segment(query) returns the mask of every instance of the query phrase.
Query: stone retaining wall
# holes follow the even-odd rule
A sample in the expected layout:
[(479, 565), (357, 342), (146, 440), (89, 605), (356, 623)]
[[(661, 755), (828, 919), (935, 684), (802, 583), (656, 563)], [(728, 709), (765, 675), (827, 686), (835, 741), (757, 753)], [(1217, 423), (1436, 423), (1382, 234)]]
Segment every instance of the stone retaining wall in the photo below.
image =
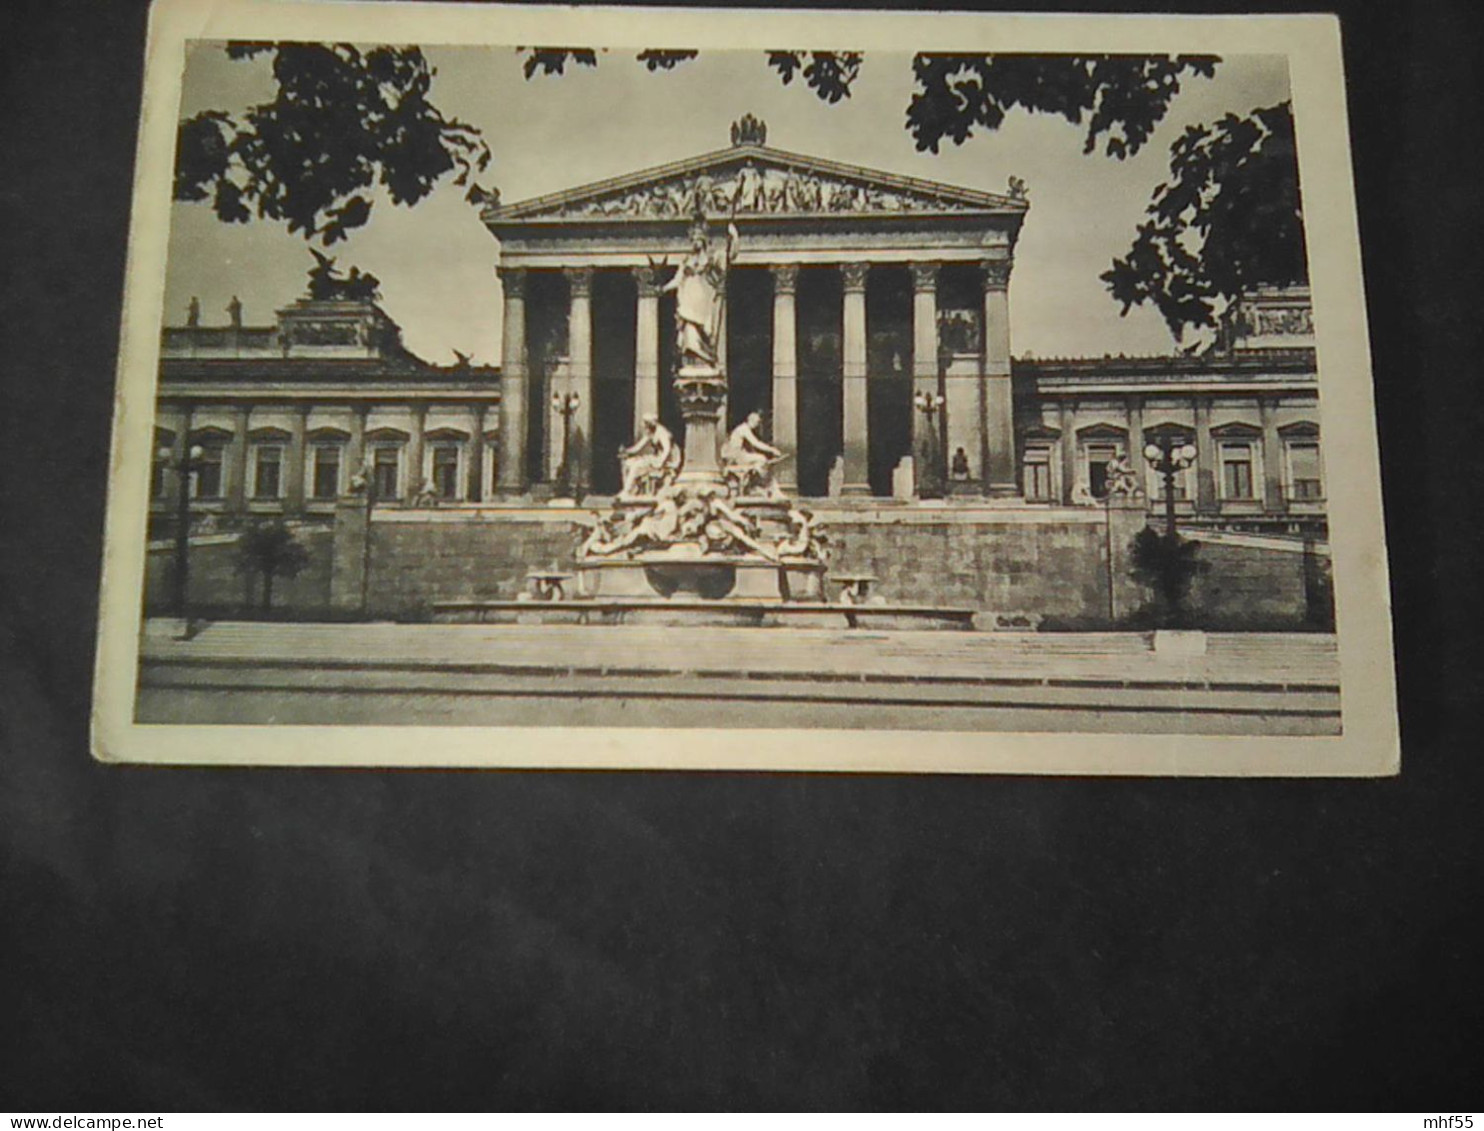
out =
[[(867, 507), (818, 508), (832, 541), (832, 572), (873, 574), (875, 594), (888, 602), (965, 607), (980, 611), (984, 627), (1103, 627), (1132, 621), (1149, 596), (1129, 575), (1128, 545), (1146, 519), (1139, 508)], [(303, 531), (311, 563), (299, 578), (275, 582), (275, 614), (306, 619), (377, 617), (425, 619), (435, 602), (514, 599), (523, 589), (529, 570), (570, 568), (577, 531), (587, 512), (546, 508), (446, 508), (430, 511), (387, 510), (368, 521), (363, 505), (348, 502), (338, 510), (334, 532)], [(1206, 571), (1194, 583), (1189, 604), (1199, 624), (1212, 628), (1324, 628), (1331, 625), (1327, 555), (1322, 546), (1237, 535), (1199, 536)], [(256, 605), (256, 593), (236, 570), (232, 538), (192, 546), (191, 601), (198, 610), (224, 616)], [(168, 609), (171, 551), (159, 546), (150, 551), (147, 602), (152, 613)]]
[[(946, 605), (971, 608), (1011, 618), (1088, 618), (1107, 622), (1134, 611), (1144, 594), (1128, 577), (1125, 547), (1145, 519), (1138, 509), (982, 512), (830, 511), (820, 508), (819, 518), (827, 524), (833, 552), (832, 571), (875, 574), (874, 593), (889, 603)], [(367, 575), (363, 580), (355, 547), (362, 544), (366, 519), (346, 508), (337, 529), (335, 602), (342, 609), (359, 608), (363, 584), (368, 608), (386, 614), (417, 617), (437, 601), (513, 599), (525, 588), (526, 574), (533, 569), (570, 569), (581, 512), (524, 511), (497, 515), (487, 511), (378, 514), (371, 523)], [(1109, 545), (1114, 549), (1113, 569), (1109, 569)]]
[[(191, 539), (188, 573), (190, 606), (201, 615), (226, 616), (257, 615), (262, 583), (256, 575), (245, 575), (237, 569), (237, 536), (233, 533)], [(296, 578), (277, 577), (273, 584), (271, 613), (303, 619), (319, 616), (329, 608), (332, 570), (331, 535), (330, 529), (301, 529), (295, 533), (309, 553), (309, 563)], [(152, 543), (147, 552), (145, 607), (150, 614), (164, 615), (172, 611), (175, 552), (173, 543)]]

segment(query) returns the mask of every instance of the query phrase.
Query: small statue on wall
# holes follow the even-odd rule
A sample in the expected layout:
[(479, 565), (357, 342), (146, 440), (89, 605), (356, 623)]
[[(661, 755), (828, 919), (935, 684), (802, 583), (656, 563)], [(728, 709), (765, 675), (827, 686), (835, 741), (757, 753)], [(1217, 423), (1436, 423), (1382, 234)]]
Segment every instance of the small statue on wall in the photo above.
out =
[(1143, 495), (1137, 474), (1123, 455), (1116, 455), (1105, 464), (1109, 498), (1137, 498)]

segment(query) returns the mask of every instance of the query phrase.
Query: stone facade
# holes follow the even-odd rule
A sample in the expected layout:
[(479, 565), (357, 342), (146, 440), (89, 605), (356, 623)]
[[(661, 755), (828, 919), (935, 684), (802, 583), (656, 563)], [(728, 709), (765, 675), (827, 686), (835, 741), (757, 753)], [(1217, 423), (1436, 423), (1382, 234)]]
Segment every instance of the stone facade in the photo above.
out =
[(233, 525), (255, 516), (317, 517), (329, 522), (338, 499), (349, 492), (357, 475), (367, 471), (381, 502), (479, 501), (493, 488), (500, 394), (498, 369), (474, 365), (433, 366), (403, 349), (397, 324), (373, 301), (301, 300), (277, 312), (273, 326), (242, 325), (240, 305), (227, 326), (195, 323), (164, 329), (155, 434), (157, 454), (151, 484), (152, 512), (163, 520), (175, 514), (180, 484), (174, 466), (191, 448), (200, 448), (201, 469), (192, 475), (190, 508), (197, 519)]
[(677, 366), (669, 302), (659, 287), (691, 246), (693, 223), (736, 229), (737, 249), (729, 277), (720, 362), (729, 379), (727, 425), (757, 410), (769, 421), (774, 441), (799, 456), (779, 470), (786, 489), (808, 495), (888, 496), (895, 467), (910, 456), (920, 465), (941, 443), (937, 418), (912, 411), (914, 394), (946, 392), (949, 443), (964, 450), (963, 488), (982, 495), (1016, 496), (1007, 294), (1015, 245), (1028, 205), (1022, 196), (993, 194), (867, 170), (773, 149), (742, 131), (731, 148), (590, 186), (484, 210), (484, 222), (498, 240), (504, 326), (500, 493), (508, 499), (540, 497), (575, 450), (583, 464), (575, 473), (598, 494), (612, 494), (617, 451), (651, 410), (678, 434), (682, 421), (669, 389)]
[[(884, 600), (968, 606), (991, 615), (1107, 624), (1125, 618), (1144, 598), (1120, 563), (1132, 531), (1166, 515), (1163, 480), (1141, 458), (1146, 445), (1168, 435), (1196, 450), (1193, 466), (1175, 476), (1173, 509), (1181, 529), (1208, 534), (1210, 569), (1192, 599), (1212, 617), (1305, 623), (1320, 588), (1326, 525), (1315, 351), (1305, 289), (1256, 292), (1233, 312), (1225, 348), (1201, 355), (1012, 360), (1008, 309), (1015, 243), (1029, 204), (1021, 191), (999, 195), (874, 172), (771, 149), (750, 129), (728, 149), (601, 183), (481, 211), (498, 244), (502, 365), (432, 365), (405, 350), (396, 324), (371, 298), (304, 298), (277, 311), (271, 325), (245, 324), (235, 302), (227, 325), (202, 326), (194, 304), (187, 324), (163, 330), (152, 517), (160, 535), (178, 512), (180, 457), (200, 448), (187, 502), (203, 563), (192, 579), (192, 601), (231, 605), (243, 585), (212, 538), (262, 516), (335, 527), (333, 536), (311, 538), (312, 570), (276, 590), (284, 608), (412, 616), (435, 601), (513, 598), (531, 570), (570, 567), (579, 521), (557, 484), (600, 498), (618, 489), (619, 452), (651, 411), (681, 437), (672, 300), (663, 290), (696, 218), (738, 230), (721, 329), (727, 427), (758, 410), (769, 438), (792, 456), (776, 469), (784, 493), (807, 498), (831, 531), (834, 570), (875, 574)], [(1109, 465), (1126, 459), (1138, 476), (1135, 496), (1108, 505)], [(162, 602), (167, 552), (151, 549), (149, 602)]]
[(1275, 309), (1300, 331), (1280, 337), (1271, 327), (1261, 348), (1239, 338), (1231, 349), (1190, 356), (1017, 360), (1014, 369), (1021, 487), (1028, 504), (1091, 505), (1107, 491), (1106, 466), (1112, 458), (1128, 458), (1140, 473), (1143, 490), (1156, 514), (1164, 513), (1163, 480), (1141, 457), (1145, 445), (1165, 434), (1196, 447), (1196, 461), (1174, 479), (1176, 514), (1183, 525), (1324, 537), (1327, 527), (1315, 354), (1310, 323), (1292, 316), (1293, 309), (1307, 310), (1308, 291), (1296, 288), (1251, 296), (1242, 317), (1256, 321)]

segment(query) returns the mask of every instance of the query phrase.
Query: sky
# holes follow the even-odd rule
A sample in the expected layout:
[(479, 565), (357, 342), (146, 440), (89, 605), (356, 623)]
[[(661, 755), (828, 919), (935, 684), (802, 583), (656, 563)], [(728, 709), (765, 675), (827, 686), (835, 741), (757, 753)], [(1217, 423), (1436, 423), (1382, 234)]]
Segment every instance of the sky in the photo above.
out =
[[(494, 155), (480, 182), (498, 188), (507, 203), (727, 147), (731, 122), (749, 112), (767, 122), (770, 147), (1001, 194), (1013, 174), (1028, 183), (1030, 207), (1015, 254), (1010, 293), (1012, 353), (1023, 358), (1174, 353), (1177, 345), (1153, 308), (1135, 308), (1124, 318), (1097, 276), (1127, 250), (1155, 187), (1168, 178), (1168, 148), (1188, 125), (1273, 104), (1288, 97), (1288, 68), (1283, 56), (1227, 56), (1212, 79), (1185, 78), (1167, 116), (1137, 156), (1122, 161), (1082, 150), (1085, 130), (1058, 117), (1011, 112), (996, 132), (977, 131), (962, 147), (945, 140), (938, 155), (917, 152), (904, 120), (913, 89), (910, 53), (867, 55), (850, 98), (829, 106), (796, 81), (785, 87), (759, 51), (709, 51), (670, 72), (650, 73), (627, 51), (600, 52), (597, 68), (569, 66), (565, 75), (525, 77), (515, 47), (425, 47), (436, 72), (430, 97), (445, 114), (479, 127)], [(498, 246), (450, 177), (411, 209), (378, 197), (369, 224), (329, 249), (342, 269), (354, 265), (381, 278), (382, 305), (403, 327), (405, 345), (431, 362), (447, 363), (457, 349), (483, 364), (500, 359)], [(304, 240), (271, 220), (225, 225), (206, 204), (173, 205), (164, 321), (180, 324), (191, 296), (200, 296), (204, 324), (225, 323), (228, 300), (239, 296), (247, 324), (269, 324), (273, 311), (301, 296), (312, 260)], [(188, 53), (180, 116), (208, 109), (236, 111), (273, 97), (267, 58), (231, 62), (219, 45), (200, 43)]]

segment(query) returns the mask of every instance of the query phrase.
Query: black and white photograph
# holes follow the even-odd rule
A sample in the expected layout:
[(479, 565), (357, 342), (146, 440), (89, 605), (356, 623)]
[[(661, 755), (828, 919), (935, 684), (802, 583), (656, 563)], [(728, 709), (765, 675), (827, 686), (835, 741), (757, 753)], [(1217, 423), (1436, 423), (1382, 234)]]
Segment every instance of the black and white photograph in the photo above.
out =
[(480, 3), (465, 0), (16, 0), (0, 7), (4, 187), (0, 445), (0, 1126), (204, 1131), (277, 1123), (490, 1122), (542, 1111), (1000, 1112), (999, 1123), (1229, 1127), (1235, 1117), (1363, 1131), (1466, 1131), (1480, 1119), (1481, 640), (1479, 146), (1484, 81), (1478, 4), (1122, 0), (1102, 14), (1019, 0), (1014, 11)]
[(800, 48), (747, 47), (701, 12), (574, 21), (549, 10), (460, 12), (459, 32), (383, 5), (351, 22), (311, 6), (279, 37), (243, 3), (196, 35), (184, 5), (157, 9), (140, 163), (111, 505), (104, 630), (131, 652), (99, 695), (101, 758), (412, 763), (1320, 774), (1394, 772), (1396, 751), (1389, 668), (1370, 660), (1389, 638), (1370, 389), (1350, 184), (1337, 41), (1330, 20), (1045, 22), (1007, 38), (993, 17), (962, 17), (991, 49), (969, 52), (919, 16), (762, 17), (752, 38)]

